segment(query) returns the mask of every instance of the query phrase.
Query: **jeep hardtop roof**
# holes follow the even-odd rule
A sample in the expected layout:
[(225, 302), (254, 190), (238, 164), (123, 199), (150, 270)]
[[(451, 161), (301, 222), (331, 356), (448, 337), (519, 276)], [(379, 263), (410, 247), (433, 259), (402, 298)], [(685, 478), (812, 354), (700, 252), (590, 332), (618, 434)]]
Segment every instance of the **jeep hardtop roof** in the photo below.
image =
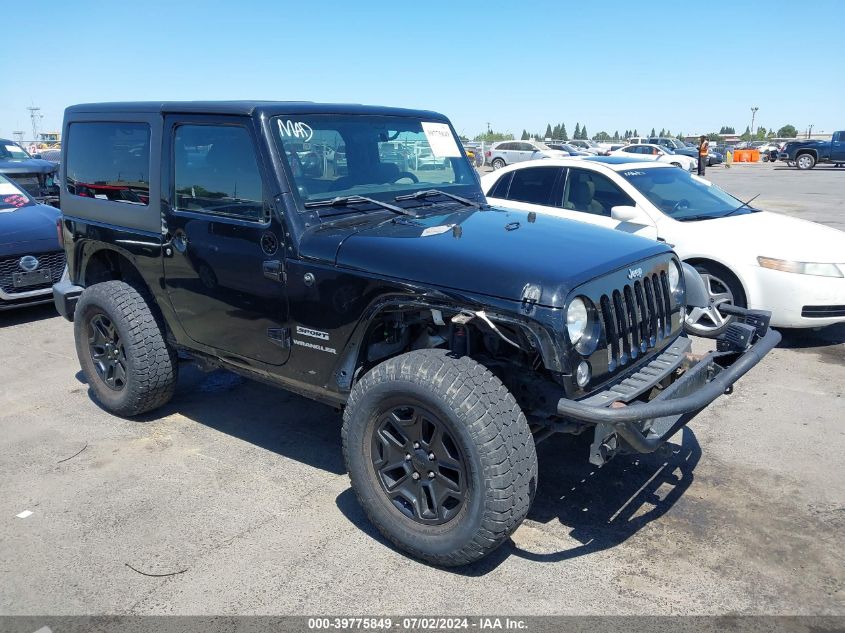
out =
[(257, 115), (273, 116), (288, 114), (351, 114), (414, 117), (446, 121), (446, 116), (432, 111), (354, 104), (319, 103), (304, 101), (259, 101), (154, 101), (89, 103), (70, 106), (65, 110), (66, 114), (80, 114), (159, 113), (165, 114), (176, 113), (194, 113), (250, 116)]

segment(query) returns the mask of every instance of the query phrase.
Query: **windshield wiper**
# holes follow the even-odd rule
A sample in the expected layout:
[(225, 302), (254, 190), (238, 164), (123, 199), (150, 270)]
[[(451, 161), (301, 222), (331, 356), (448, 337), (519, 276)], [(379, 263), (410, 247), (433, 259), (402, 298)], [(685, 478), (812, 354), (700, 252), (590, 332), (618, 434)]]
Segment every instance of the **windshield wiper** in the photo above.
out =
[(371, 198), (363, 196), (340, 196), (334, 198), (320, 201), (308, 202), (304, 204), (304, 208), (331, 207), (338, 207), (347, 206), (351, 204), (365, 203), (369, 203), (402, 215), (414, 216), (415, 214), (410, 210)]
[(748, 205), (754, 200), (762, 194), (757, 194), (746, 202), (742, 202), (742, 204), (736, 208), (730, 211), (721, 217), (726, 217), (731, 215), (737, 212), (745, 207), (752, 208)]
[(410, 194), (397, 196), (393, 199), (398, 202), (400, 201), (424, 199), (430, 197), (441, 195), (461, 203), (467, 206), (474, 206), (478, 208), (483, 208), (483, 205), (472, 200), (437, 189), (431, 189), (427, 190), (421, 190)]
[(677, 221), (683, 221), (681, 222), (691, 221), (710, 220), (725, 216), (701, 214), (698, 215), (694, 215), (681, 217), (677, 217), (673, 218)]

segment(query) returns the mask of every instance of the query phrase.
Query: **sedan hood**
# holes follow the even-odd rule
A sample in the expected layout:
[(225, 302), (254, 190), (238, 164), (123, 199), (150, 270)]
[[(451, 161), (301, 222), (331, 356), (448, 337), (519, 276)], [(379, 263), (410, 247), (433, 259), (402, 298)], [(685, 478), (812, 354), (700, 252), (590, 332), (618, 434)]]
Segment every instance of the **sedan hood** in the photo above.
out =
[(61, 214), (59, 210), (46, 205), (37, 204), (14, 209), (0, 208), (0, 247), (7, 247), (13, 245), (34, 242), (52, 241), (53, 246), (50, 250), (59, 250), (56, 226), (56, 222)]
[(670, 251), (660, 243), (600, 227), (546, 215), (495, 207), (484, 210), (455, 210), (455, 205), (448, 205), (450, 212), (434, 213), (418, 218), (400, 216), (363, 226), (350, 226), (345, 229), (337, 222), (316, 228), (304, 236), (299, 248), (302, 256), (326, 260), (333, 256), (335, 265), (372, 274), (449, 289), (519, 301), (527, 284), (541, 286), (540, 305), (560, 307), (571, 289), (592, 279), (657, 254)]
[(0, 159), (0, 173), (17, 174), (49, 174), (54, 172), (58, 169), (58, 165), (50, 161), (38, 159)]
[(756, 256), (761, 256), (794, 261), (822, 263), (845, 263), (845, 232), (816, 223), (776, 213), (762, 211), (711, 220), (695, 222), (695, 234), (702, 240), (713, 240), (717, 243), (724, 243), (727, 236), (733, 236), (733, 241), (740, 240), (737, 244), (737, 248), (750, 254), (756, 264)]

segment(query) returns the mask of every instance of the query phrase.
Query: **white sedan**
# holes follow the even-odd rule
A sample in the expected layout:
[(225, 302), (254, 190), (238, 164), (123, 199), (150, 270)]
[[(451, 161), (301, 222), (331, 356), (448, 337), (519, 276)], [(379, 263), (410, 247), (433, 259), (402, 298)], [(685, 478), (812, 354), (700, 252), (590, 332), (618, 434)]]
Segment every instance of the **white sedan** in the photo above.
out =
[(670, 164), (681, 168), (691, 172), (696, 170), (698, 166), (697, 159), (675, 153), (670, 149), (664, 146), (653, 144), (631, 144), (610, 152), (609, 155), (616, 156), (621, 156), (636, 159), (651, 160)]
[(483, 190), (492, 204), (551, 214), (663, 241), (671, 245), (682, 259), (701, 271), (710, 292), (711, 307), (692, 310), (687, 316), (687, 330), (694, 334), (713, 337), (725, 330), (730, 320), (718, 308), (723, 303), (772, 311), (772, 325), (782, 327), (819, 327), (845, 321), (845, 232), (811, 222), (760, 210), (730, 195), (707, 180), (664, 164), (614, 156), (577, 159), (551, 159), (521, 163), (484, 176), (481, 180)]

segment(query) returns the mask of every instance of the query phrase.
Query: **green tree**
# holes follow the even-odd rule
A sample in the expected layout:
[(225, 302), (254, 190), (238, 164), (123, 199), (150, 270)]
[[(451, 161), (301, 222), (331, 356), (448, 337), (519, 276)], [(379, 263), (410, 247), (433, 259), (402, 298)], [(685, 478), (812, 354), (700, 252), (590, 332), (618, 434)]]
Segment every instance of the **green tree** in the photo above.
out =
[(524, 128), (521, 136), (520, 139), (521, 140), (529, 140), (529, 138), (530, 138), (528, 133)]
[(544, 138), (551, 138), (552, 136), (552, 128), (550, 124), (547, 124), (547, 127), (545, 133)]
[(560, 138), (564, 141), (568, 141), (569, 139), (566, 129), (565, 125), (563, 122), (561, 125), (561, 134)]
[(560, 125), (556, 124), (552, 130), (551, 138), (554, 139), (559, 139), (560, 135)]
[(585, 124), (581, 129), (581, 137), (579, 137), (583, 140), (587, 140), (589, 138), (588, 133)]
[(606, 131), (602, 131), (592, 137), (594, 141), (606, 142), (612, 140), (612, 138)]
[(639, 135), (637, 129), (635, 128), (633, 132), (633, 137), (638, 137)]
[(667, 136), (666, 130), (662, 128), (658, 136), (662, 137)]
[(777, 133), (777, 137), (782, 138), (797, 138), (797, 131), (795, 127), (791, 124), (787, 124), (778, 129)]
[(766, 138), (767, 130), (765, 127), (761, 126), (759, 127), (758, 127), (755, 133), (755, 139), (760, 140), (765, 140)]
[(656, 132), (654, 127), (653, 129), (652, 127), (650, 136), (652, 137), (656, 136)]
[(747, 125), (745, 132), (740, 136), (740, 139), (744, 141), (748, 141), (752, 140), (752, 135), (750, 131), (750, 129)]
[(509, 133), (503, 133), (491, 131), (479, 134), (472, 140), (477, 141), (492, 142), (508, 140), (513, 140), (514, 138), (513, 134)]
[(613, 141), (617, 141), (617, 143), (620, 139), (619, 132), (617, 131), (619, 130), (615, 131), (613, 137)]
[(712, 132), (707, 135), (707, 139), (710, 141), (720, 141), (721, 137), (718, 133)]
[(719, 131), (719, 134), (735, 134), (735, 128), (730, 126), (722, 126)]
[(575, 141), (581, 138), (580, 124), (577, 121), (575, 130), (572, 137)]

